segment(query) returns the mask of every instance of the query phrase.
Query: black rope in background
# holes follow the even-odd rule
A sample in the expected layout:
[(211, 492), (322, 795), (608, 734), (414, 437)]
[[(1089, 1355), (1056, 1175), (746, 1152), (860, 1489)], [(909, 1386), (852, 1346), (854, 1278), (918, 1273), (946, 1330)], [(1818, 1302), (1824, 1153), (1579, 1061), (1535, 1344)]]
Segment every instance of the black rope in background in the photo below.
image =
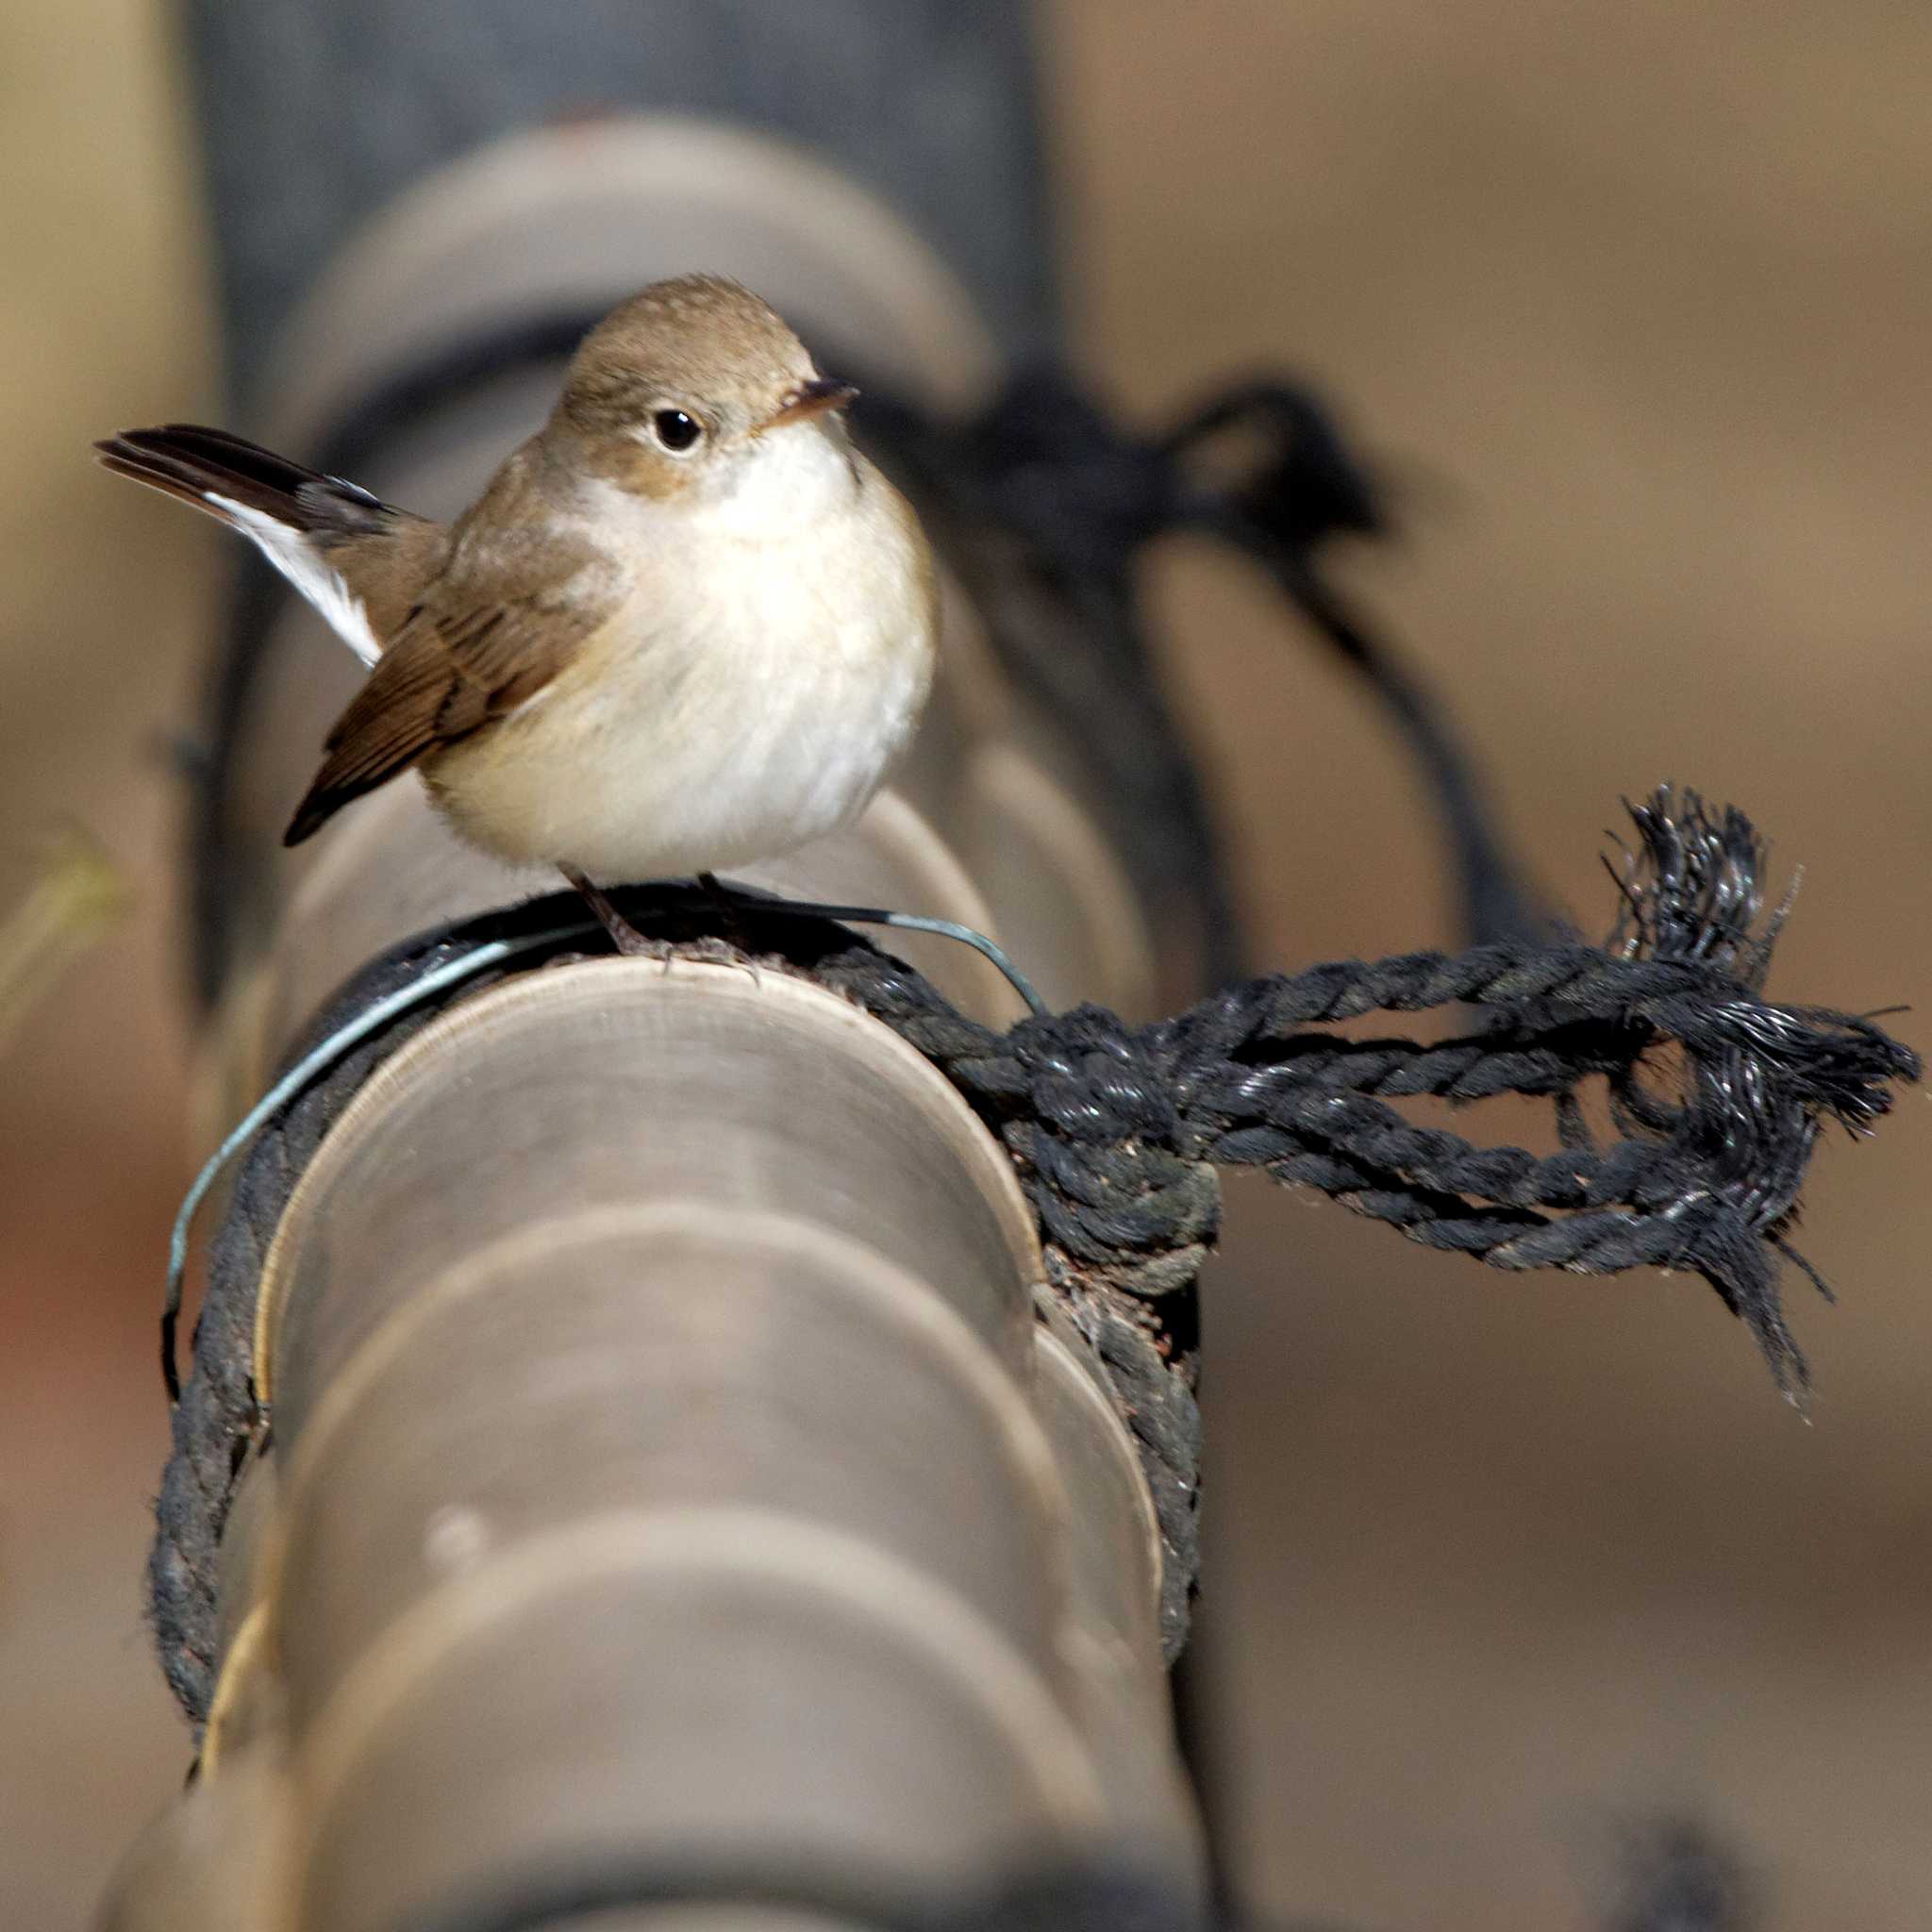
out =
[[(1607, 945), (1518, 937), (1468, 949), (1327, 964), (1236, 985), (1144, 1027), (1090, 1005), (995, 1032), (955, 1009), (923, 976), (837, 925), (740, 910), (737, 939), (768, 969), (797, 971), (888, 1024), (943, 1072), (1009, 1152), (1041, 1224), (1050, 1287), (1103, 1363), (1149, 1478), (1164, 1545), (1163, 1638), (1171, 1657), (1182, 1645), (1197, 1560), (1199, 1419), (1164, 1306), (1188, 1293), (1219, 1229), (1221, 1167), (1260, 1168), (1284, 1184), (1311, 1187), (1414, 1241), (1514, 1272), (1545, 1267), (1600, 1275), (1649, 1265), (1700, 1274), (1751, 1329), (1780, 1389), (1799, 1401), (1808, 1381), (1778, 1292), (1784, 1258), (1824, 1286), (1787, 1241), (1811, 1152), (1826, 1121), (1862, 1133), (1920, 1072), (1918, 1058), (1867, 1018), (1769, 1002), (1760, 993), (1782, 913), (1760, 922), (1762, 848), (1744, 815), (1662, 791), (1631, 812), (1639, 845), (1619, 878), (1623, 910)], [(191, 1377), (174, 1415), (175, 1452), (163, 1479), (151, 1575), (153, 1618), (170, 1684), (195, 1723), (206, 1717), (214, 1652), (216, 1553), (236, 1471), (263, 1425), (250, 1382), (254, 1302), (262, 1259), (291, 1190), (330, 1124), (376, 1063), (432, 1016), (433, 1001), (375, 1035), (291, 1105), (253, 1144), (214, 1246)], [(544, 931), (570, 901), (558, 894), (399, 945), (360, 971), (315, 1025), (313, 1040), (475, 944)], [(1391, 1101), (1425, 1095), (1467, 1105), (1507, 1092), (1551, 1099), (1562, 1145), (1548, 1156), (1409, 1123)], [(718, 944), (721, 911), (702, 891), (664, 886), (618, 893), (627, 918), (676, 944)], [(1474, 1029), (1440, 1041), (1349, 1039), (1308, 1029), (1362, 1015), (1481, 1007)], [(1586, 1089), (1600, 1081), (1618, 1137), (1599, 1142), (1584, 1127)]]
[[(1223, 392), (1152, 437), (1126, 430), (1058, 366), (1024, 370), (981, 419), (962, 426), (938, 422), (888, 394), (862, 398), (857, 419), (907, 487), (991, 630), (1008, 669), (1054, 718), (1080, 721), (1084, 748), (1101, 762), (1101, 794), (1125, 803), (1123, 818), (1152, 849), (1141, 869), (1157, 894), (1175, 878), (1199, 877), (1200, 914), (1210, 935), (1238, 936), (1240, 926), (1219, 855), (1220, 841), (1141, 620), (1135, 568), (1158, 538), (1186, 531), (1214, 537), (1260, 566), (1316, 637), (1357, 675), (1397, 724), (1436, 797), (1457, 877), (1462, 930), (1472, 942), (1545, 929), (1547, 922), (1493, 831), (1489, 808), (1441, 706), (1332, 585), (1323, 562), (1335, 539), (1386, 539), (1392, 524), (1378, 479), (1347, 447), (1327, 407), (1299, 383), (1257, 379)], [(1227, 942), (1211, 945), (1204, 976), (1215, 983), (1234, 976), (1242, 963)], [(1070, 622), (1039, 623), (1033, 599), (1048, 597)], [(1100, 656), (1074, 647), (1091, 639)]]
[[(648, 1865), (588, 1860), (562, 1873), (513, 1874), (474, 1896), (455, 1898), (409, 1919), (394, 1932), (527, 1932), (627, 1907), (707, 1904), (788, 1911), (870, 1932), (1340, 1932), (1334, 1924), (1262, 1923), (1212, 1910), (1160, 1881), (1119, 1871), (1062, 1870), (1026, 1874), (990, 1892), (941, 1901), (909, 1897), (891, 1884), (857, 1882), (850, 1874), (776, 1870), (764, 1874), (661, 1861)], [(1607, 1932), (1751, 1932), (1760, 1922), (1758, 1890), (1733, 1853), (1700, 1824), (1643, 1820), (1624, 1833), (1601, 1922)]]

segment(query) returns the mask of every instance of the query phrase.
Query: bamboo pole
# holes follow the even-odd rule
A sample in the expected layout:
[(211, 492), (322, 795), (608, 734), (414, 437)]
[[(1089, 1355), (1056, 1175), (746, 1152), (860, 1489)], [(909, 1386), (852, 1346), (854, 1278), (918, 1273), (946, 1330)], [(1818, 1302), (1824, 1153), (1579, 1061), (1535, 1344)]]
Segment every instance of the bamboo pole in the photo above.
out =
[[(264, 1273), (254, 1373), (274, 1433), (243, 1473), (222, 1546), (219, 1677), (199, 1780), (129, 1855), (102, 1923), (117, 1932), (391, 1932), (450, 1899), (603, 1857), (830, 1870), (949, 1895), (1046, 1862), (1111, 1857), (1187, 1891), (1202, 1874), (1198, 1824), (1175, 1750), (1158, 1641), (1159, 1540), (1135, 1451), (1090, 1353), (1043, 1296), (1037, 1238), (1007, 1158), (935, 1070), (883, 1026), (788, 974), (602, 959), (558, 967), (462, 1000), (376, 1072), (332, 1129), (290, 1201)], [(1050, 997), (1144, 1008), (1156, 981), (1152, 940), (1121, 865), (996, 667), (968, 601), (949, 585), (940, 691), (900, 782), (852, 830), (746, 876), (800, 897), (891, 905), (1024, 936), (1027, 968)], [(273, 837), (354, 670), (292, 603), (264, 639), (228, 791), (240, 917), (206, 1051), (206, 1124), (223, 1127), (251, 1103), (319, 1005), (369, 956), (408, 934), (556, 883), (511, 875), (454, 842), (411, 785), (392, 786), (290, 863)], [(452, 509), (549, 398), (527, 376), (480, 394), (359, 480), (430, 513)], [(1009, 989), (964, 948), (893, 934), (893, 943), (961, 1004), (996, 1022), (1015, 1015)]]
[[(256, 1815), (258, 1924), (302, 1932), (391, 1932), (427, 1902), (618, 1854), (840, 1870), (940, 1894), (1043, 1864), (1112, 1855), (1185, 1883), (1198, 1857), (1190, 1802), (1173, 1753), (1156, 1630), (1159, 1551), (1134, 1451), (1075, 1341), (1037, 1319), (1038, 1241), (1006, 1158), (933, 1069), (881, 1025), (794, 977), (714, 966), (599, 960), (517, 980), (456, 1008), (378, 1071), (329, 1135), (289, 1205), (264, 1271), (255, 1369), (275, 1438), (230, 1536), (221, 1681), (199, 1807), (218, 1813), (230, 1785)], [(161, 1932), (168, 1897), (206, 1904), (183, 1857), (179, 1887), (125, 1887), (117, 1928)]]

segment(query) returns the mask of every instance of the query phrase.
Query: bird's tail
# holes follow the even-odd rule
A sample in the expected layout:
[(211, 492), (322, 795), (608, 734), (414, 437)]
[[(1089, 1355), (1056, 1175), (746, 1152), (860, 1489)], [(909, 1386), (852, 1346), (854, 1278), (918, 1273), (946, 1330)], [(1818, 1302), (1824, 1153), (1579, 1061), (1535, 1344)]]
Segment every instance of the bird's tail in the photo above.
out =
[(242, 438), (213, 428), (177, 424), (125, 431), (93, 445), (106, 468), (189, 502), (233, 525), (243, 511), (265, 516), (297, 533), (341, 537), (379, 531), (397, 512), (357, 485), (312, 471)]
[(191, 504), (248, 536), (275, 568), (308, 600), (367, 663), (380, 655), (363, 601), (344, 578), (342, 566), (357, 540), (395, 536), (403, 525), (419, 522), (352, 483), (315, 472), (235, 435), (204, 426), (175, 424), (125, 431), (93, 445), (105, 468)]

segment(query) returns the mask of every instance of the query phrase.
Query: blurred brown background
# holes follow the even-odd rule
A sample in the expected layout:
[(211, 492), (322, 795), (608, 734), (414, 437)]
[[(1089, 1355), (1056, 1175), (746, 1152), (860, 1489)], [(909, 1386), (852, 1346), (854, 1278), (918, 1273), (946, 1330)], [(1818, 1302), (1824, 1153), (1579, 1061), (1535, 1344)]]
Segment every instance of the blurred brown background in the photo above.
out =
[[(1807, 878), (1773, 991), (1860, 1008), (1925, 998), (1932, 405), (1932, 13), (1907, 3), (1624, 5), (1061, 0), (1045, 11), (1075, 344), (1124, 404), (1157, 411), (1222, 375), (1284, 359), (1329, 385), (1366, 441), (1414, 479), (1405, 547), (1360, 559), (1353, 579), (1455, 698), (1522, 846), (1586, 927), (1609, 915), (1595, 855), (1619, 796), (1673, 776), (1746, 804)], [(1210, 1290), (1211, 1622), (1238, 1861), (1257, 1901), (1372, 1929), (1589, 1925), (1618, 1820), (1662, 1807), (1705, 1815), (1756, 1858), (1777, 1927), (1923, 1927), (1932, 1894), (1932, 1362), (1926, 1100), (1915, 1093), (1870, 1148), (1824, 1150), (1803, 1242), (1845, 1291), (1837, 1312), (1791, 1290), (1820, 1391), (1810, 1427), (1777, 1400), (1747, 1338), (1697, 1282), (1494, 1276), (1252, 1183), (1232, 1190), (1230, 1255)], [(10, 1394), (0, 1425), (0, 1894), (8, 1924), (80, 1925), (112, 1858), (181, 1774), (186, 1748), (141, 1629), (139, 1572), (165, 1436), (151, 1339), (167, 1224), (184, 1177), (187, 1060), (166, 870), (174, 821), (162, 736), (189, 714), (217, 557), (202, 529), (87, 468), (86, 440), (123, 424), (210, 410), (207, 274), (177, 78), (151, 0), (16, 0), (0, 13), (0, 426), (13, 485), (0, 502), (0, 905), (23, 891), (41, 834), (76, 818), (100, 833), (140, 889), (139, 909), (6, 1050), (0, 1124)], [(1292, 963), (1448, 938), (1437, 852), (1388, 734), (1235, 570), (1182, 553), (1157, 573), (1174, 658), (1232, 831), (1264, 958)]]

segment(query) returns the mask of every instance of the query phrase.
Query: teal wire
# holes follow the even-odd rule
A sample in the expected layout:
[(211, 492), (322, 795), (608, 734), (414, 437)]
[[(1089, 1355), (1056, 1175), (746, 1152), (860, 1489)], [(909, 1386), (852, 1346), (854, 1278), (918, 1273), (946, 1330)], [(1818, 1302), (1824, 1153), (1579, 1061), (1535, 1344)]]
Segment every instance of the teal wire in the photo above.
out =
[[(171, 1236), (165, 1299), (160, 1327), (163, 1374), (171, 1402), (178, 1398), (179, 1381), (175, 1354), (175, 1332), (182, 1301), (193, 1218), (226, 1166), (270, 1119), (365, 1039), (434, 994), (506, 960), (602, 929), (589, 919), (514, 941), (490, 941), (385, 996), (312, 1049), (273, 1086), (229, 1133), (195, 1176), (175, 1217)], [(998, 967), (1036, 1016), (1048, 1012), (1043, 1001), (997, 943), (983, 934), (950, 921), (875, 908), (809, 905), (774, 899), (769, 909), (934, 934), (969, 945)]]
[(954, 940), (978, 952), (1000, 971), (1036, 1017), (1047, 1017), (1052, 1010), (1008, 956), (991, 938), (958, 923), (932, 916), (898, 912), (883, 908), (792, 899), (731, 880), (719, 881), (725, 893), (744, 900), (769, 915), (815, 918), (931, 934)]
[(172, 1231), (162, 1325), (163, 1368), (172, 1397), (179, 1392), (174, 1353), (175, 1329), (182, 1301), (192, 1218), (227, 1164), (272, 1117), (366, 1038), (435, 993), (508, 959), (599, 929), (591, 921), (551, 929), (521, 940), (488, 941), (379, 1000), (316, 1046), (279, 1079), (231, 1131), (197, 1174), (177, 1213)]
[(1036, 1017), (1046, 1017), (1052, 1010), (1002, 948), (988, 936), (958, 923), (930, 916), (892, 912), (876, 908), (781, 902), (782, 909), (845, 922), (936, 935), (958, 941), (978, 952), (1000, 971)]

